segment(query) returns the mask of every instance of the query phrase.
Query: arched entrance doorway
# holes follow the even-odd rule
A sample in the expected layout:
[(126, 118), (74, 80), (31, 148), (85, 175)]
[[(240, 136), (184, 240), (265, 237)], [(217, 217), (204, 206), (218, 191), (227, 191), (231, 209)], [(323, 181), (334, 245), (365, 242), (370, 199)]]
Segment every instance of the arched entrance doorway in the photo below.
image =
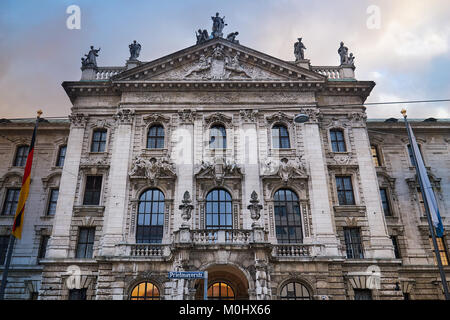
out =
[[(249, 299), (248, 291), (249, 287), (247, 278), (241, 270), (234, 266), (230, 265), (214, 265), (207, 268), (208, 274), (208, 300), (245, 300)], [(203, 300), (203, 279), (200, 279), (195, 282), (196, 291), (195, 296), (196, 300)]]

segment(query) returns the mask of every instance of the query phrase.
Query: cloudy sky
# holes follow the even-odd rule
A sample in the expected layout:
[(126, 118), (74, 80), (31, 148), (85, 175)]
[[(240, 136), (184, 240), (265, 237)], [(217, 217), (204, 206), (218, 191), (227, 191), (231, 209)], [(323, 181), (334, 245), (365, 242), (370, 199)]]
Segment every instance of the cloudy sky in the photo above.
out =
[[(150, 61), (195, 44), (195, 29), (211, 29), (211, 17), (218, 10), (228, 23), (223, 33), (238, 31), (241, 44), (284, 60), (293, 60), (293, 45), (297, 37), (302, 37), (306, 48), (305, 56), (314, 65), (339, 65), (337, 50), (342, 40), (356, 56), (356, 75), (359, 80), (374, 80), (377, 84), (367, 102), (443, 99), (450, 99), (450, 0), (369, 0), (326, 0), (314, 1), (292, 0), (144, 0), (69, 0), (0, 0), (0, 118), (34, 117), (37, 108), (42, 108), (47, 116), (66, 116), (70, 111), (71, 104), (61, 86), (64, 80), (80, 80), (80, 58), (88, 51), (90, 44), (101, 48), (98, 64), (105, 66), (123, 65), (129, 56), (128, 44), (136, 39), (142, 46), (140, 61)], [(409, 118), (450, 118), (450, 102), (407, 105)], [(401, 104), (384, 106), (368, 106), (367, 111), (370, 118), (400, 117)], [(74, 4), (81, 8), (81, 30), (71, 30), (66, 27), (67, 7)]]

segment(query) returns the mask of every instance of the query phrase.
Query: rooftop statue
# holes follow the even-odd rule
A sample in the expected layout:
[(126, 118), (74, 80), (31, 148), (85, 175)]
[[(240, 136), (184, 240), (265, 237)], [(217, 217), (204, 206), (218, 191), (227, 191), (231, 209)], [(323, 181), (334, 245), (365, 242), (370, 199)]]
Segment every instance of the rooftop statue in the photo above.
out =
[(197, 29), (199, 30), (196, 32), (197, 41), (196, 44), (200, 44), (208, 40), (209, 39), (209, 35), (207, 30), (204, 29), (203, 32), (201, 29)]
[(348, 49), (344, 44), (342, 41), (338, 50), (338, 53), (340, 57), (340, 64), (343, 65), (352, 66), (350, 67), (355, 68), (354, 61), (355, 57), (354, 57), (353, 53), (348, 54)]
[(298, 38), (298, 40), (294, 45), (294, 53), (296, 60), (294, 61), (304, 60), (304, 51), (306, 48), (302, 42), (302, 38)]
[(235, 39), (236, 37), (239, 33), (237, 32), (233, 32), (227, 35), (227, 40), (232, 42), (235, 43), (239, 44), (239, 41)]
[(129, 45), (130, 55), (129, 61), (130, 60), (137, 60), (137, 59), (139, 56), (141, 48), (141, 45), (134, 40), (134, 42), (133, 43)]
[(215, 17), (211, 17), (211, 18), (213, 21), (212, 34), (213, 38), (222, 37), (223, 35), (222, 31), (223, 31), (224, 26), (226, 26), (226, 25), (224, 21), (225, 17), (222, 18), (220, 17), (218, 12), (217, 12)]
[(85, 54), (85, 58), (82, 57), (81, 59), (82, 63), (82, 67), (85, 68), (91, 67), (96, 68), (97, 66), (96, 58), (98, 55), (99, 50), (100, 52), (100, 48), (95, 50), (93, 46), (90, 46), (90, 50), (88, 54)]

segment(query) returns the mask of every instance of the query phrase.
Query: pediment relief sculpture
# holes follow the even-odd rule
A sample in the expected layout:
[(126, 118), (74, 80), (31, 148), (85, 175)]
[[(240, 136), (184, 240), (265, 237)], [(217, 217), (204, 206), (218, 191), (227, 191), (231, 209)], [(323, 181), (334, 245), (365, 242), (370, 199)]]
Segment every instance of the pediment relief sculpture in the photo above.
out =
[(299, 156), (294, 159), (283, 158), (279, 160), (277, 159), (270, 158), (265, 161), (262, 166), (262, 176), (278, 176), (286, 184), (290, 179), (295, 178), (303, 178), (307, 177), (307, 171), (305, 162)]
[(227, 127), (231, 124), (232, 120), (232, 118), (224, 114), (220, 113), (215, 113), (206, 117), (205, 118), (205, 124), (208, 126), (213, 123), (218, 122), (225, 124)]
[(149, 123), (157, 122), (161, 122), (166, 123), (170, 121), (170, 118), (160, 113), (151, 113), (151, 114), (143, 116), (143, 121), (148, 124)]
[(266, 117), (266, 120), (268, 124), (271, 124), (275, 122), (279, 122), (292, 123), (293, 119), (293, 117), (291, 116), (289, 116), (283, 112), (280, 111), (278, 112)]
[(148, 160), (141, 156), (136, 156), (133, 162), (132, 168), (129, 174), (129, 178), (144, 178), (148, 180), (151, 184), (155, 183), (157, 179), (162, 178), (172, 178), (176, 177), (176, 168), (174, 164), (169, 157), (162, 157), (157, 159), (153, 157)]
[(243, 175), (242, 169), (234, 160), (228, 159), (219, 158), (215, 158), (211, 161), (207, 160), (202, 160), (201, 163), (195, 166), (195, 174), (197, 178), (201, 178), (214, 179), (217, 185), (222, 185), (225, 177), (234, 177)]

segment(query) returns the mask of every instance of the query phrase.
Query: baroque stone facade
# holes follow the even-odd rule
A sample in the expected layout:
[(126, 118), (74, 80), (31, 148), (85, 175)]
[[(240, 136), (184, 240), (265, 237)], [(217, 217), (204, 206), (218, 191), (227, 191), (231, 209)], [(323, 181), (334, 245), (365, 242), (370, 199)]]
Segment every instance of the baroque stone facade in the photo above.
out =
[[(168, 271), (209, 271), (209, 286), (220, 282), (230, 287), (236, 299), (279, 299), (293, 296), (314, 299), (352, 299), (366, 297), (377, 299), (443, 299), (428, 237), (427, 225), (421, 210), (414, 169), (409, 161), (406, 132), (403, 123), (366, 120), (364, 102), (376, 83), (355, 79), (353, 64), (330, 67), (310, 66), (309, 60), (283, 61), (222, 38), (214, 38), (150, 62), (134, 61), (125, 67), (84, 69), (81, 81), (64, 82), (63, 86), (73, 105), (68, 121), (42, 123), (39, 129), (31, 190), (25, 221), (24, 239), (16, 244), (7, 298), (25, 298), (38, 292), (40, 299), (67, 299), (76, 290), (82, 290), (87, 299), (133, 299), (136, 286), (144, 282), (153, 283), (160, 299), (202, 299), (202, 280), (169, 280)], [(412, 122), (434, 185), (445, 228), (449, 229), (448, 217), (450, 205), (449, 121)], [(33, 125), (4, 120), (0, 125), (2, 162), (0, 167), (2, 204), (9, 189), (16, 186), (22, 173), (13, 163), (17, 146), (27, 143)], [(60, 188), (54, 215), (47, 215), (49, 188)], [(43, 234), (51, 235), (45, 257), (36, 264), (37, 251)], [(0, 215), (1, 233), (6, 236), (13, 220), (10, 216)], [(60, 145), (67, 145), (63, 169), (55, 166)], [(300, 112), (309, 116), (306, 123), (294, 123), (294, 116)], [(395, 236), (398, 252), (394, 246), (391, 236)]]

